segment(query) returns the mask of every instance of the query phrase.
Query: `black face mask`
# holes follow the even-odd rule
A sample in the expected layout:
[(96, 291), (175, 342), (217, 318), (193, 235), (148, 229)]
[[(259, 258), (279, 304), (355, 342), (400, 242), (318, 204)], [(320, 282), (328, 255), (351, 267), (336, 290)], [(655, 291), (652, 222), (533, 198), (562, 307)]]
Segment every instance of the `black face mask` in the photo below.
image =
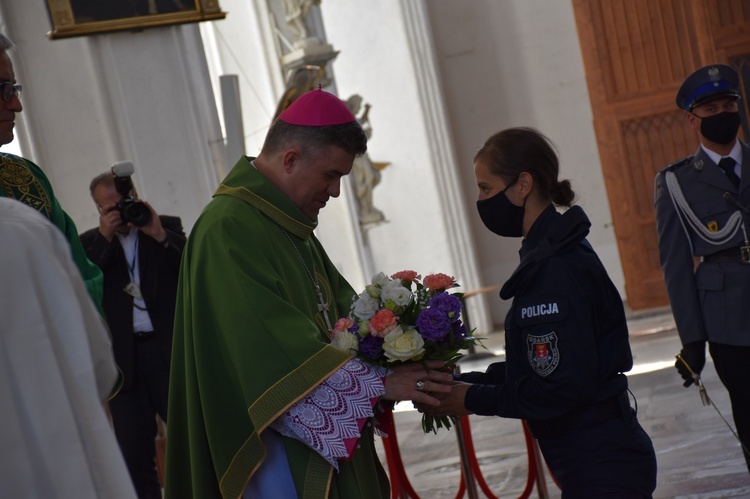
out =
[(486, 227), (494, 233), (504, 237), (522, 237), (523, 233), (523, 222), (525, 210), (524, 206), (517, 206), (512, 203), (505, 194), (508, 189), (518, 180), (517, 176), (504, 190), (493, 196), (487, 199), (477, 201), (477, 208), (481, 219)]
[(730, 112), (726, 111), (709, 117), (701, 118), (700, 133), (707, 139), (717, 144), (724, 145), (728, 144), (735, 140), (741, 121), (740, 116), (738, 112)]

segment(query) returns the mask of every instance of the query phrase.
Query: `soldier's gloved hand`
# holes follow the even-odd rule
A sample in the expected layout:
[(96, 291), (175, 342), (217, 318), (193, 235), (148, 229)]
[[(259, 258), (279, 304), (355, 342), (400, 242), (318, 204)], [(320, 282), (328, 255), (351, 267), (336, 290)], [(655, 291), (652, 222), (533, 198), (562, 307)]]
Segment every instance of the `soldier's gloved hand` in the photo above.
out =
[[(700, 374), (705, 365), (706, 360), (705, 351), (705, 341), (697, 341), (685, 344), (680, 352), (680, 356), (685, 360), (695, 374)], [(683, 386), (687, 387), (695, 382), (690, 371), (680, 359), (677, 359), (675, 365), (679, 373), (684, 380)]]

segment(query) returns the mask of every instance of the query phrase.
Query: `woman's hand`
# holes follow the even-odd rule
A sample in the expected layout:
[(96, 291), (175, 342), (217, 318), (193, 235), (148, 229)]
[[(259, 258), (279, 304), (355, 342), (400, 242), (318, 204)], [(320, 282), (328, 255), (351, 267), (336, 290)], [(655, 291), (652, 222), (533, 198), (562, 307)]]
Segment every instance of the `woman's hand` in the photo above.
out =
[(453, 379), (451, 373), (434, 370), (444, 368), (444, 363), (440, 361), (426, 361), (426, 366), (430, 370), (426, 370), (424, 365), (420, 363), (405, 363), (392, 368), (392, 372), (384, 379), (385, 391), (384, 399), (396, 401), (411, 400), (416, 403), (423, 404), (427, 407), (437, 406), (441, 404), (437, 396), (441, 396), (450, 392)]
[(421, 412), (436, 416), (464, 416), (472, 413), (465, 408), (465, 395), (471, 385), (472, 384), (454, 381), (449, 392), (442, 391), (435, 396), (439, 399), (439, 406), (415, 401), (415, 407)]

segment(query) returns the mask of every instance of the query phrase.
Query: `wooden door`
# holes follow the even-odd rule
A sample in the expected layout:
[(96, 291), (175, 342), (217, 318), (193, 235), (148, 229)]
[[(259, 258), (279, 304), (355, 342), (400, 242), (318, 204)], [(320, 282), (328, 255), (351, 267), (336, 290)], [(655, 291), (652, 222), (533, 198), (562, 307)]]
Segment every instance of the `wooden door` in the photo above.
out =
[(686, 123), (685, 113), (676, 107), (675, 95), (685, 77), (699, 67), (716, 62), (732, 64), (750, 78), (750, 0), (572, 0), (594, 118), (594, 127), (619, 250), (623, 267), (628, 304), (635, 310), (665, 305), (668, 301), (659, 260), (653, 203), (655, 174), (663, 167), (696, 151), (700, 141)]

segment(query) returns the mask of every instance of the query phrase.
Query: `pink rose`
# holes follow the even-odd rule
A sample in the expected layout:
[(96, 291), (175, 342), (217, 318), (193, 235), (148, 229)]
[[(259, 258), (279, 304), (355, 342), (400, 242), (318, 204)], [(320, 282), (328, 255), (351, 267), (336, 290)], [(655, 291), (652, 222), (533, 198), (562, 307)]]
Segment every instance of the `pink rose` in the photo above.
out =
[(398, 319), (392, 311), (388, 309), (381, 309), (369, 320), (369, 331), (375, 336), (383, 338), (398, 325)]
[(334, 326), (333, 333), (347, 331), (354, 325), (354, 321), (348, 317), (344, 317), (339, 319)]
[(441, 273), (437, 273), (426, 276), (423, 281), (424, 286), (430, 291), (436, 291), (445, 290), (457, 286), (456, 282), (454, 277)]
[(410, 270), (404, 270), (391, 275), (391, 279), (399, 279), (403, 281), (411, 283), (412, 282), (417, 281), (422, 277), (416, 271)]

